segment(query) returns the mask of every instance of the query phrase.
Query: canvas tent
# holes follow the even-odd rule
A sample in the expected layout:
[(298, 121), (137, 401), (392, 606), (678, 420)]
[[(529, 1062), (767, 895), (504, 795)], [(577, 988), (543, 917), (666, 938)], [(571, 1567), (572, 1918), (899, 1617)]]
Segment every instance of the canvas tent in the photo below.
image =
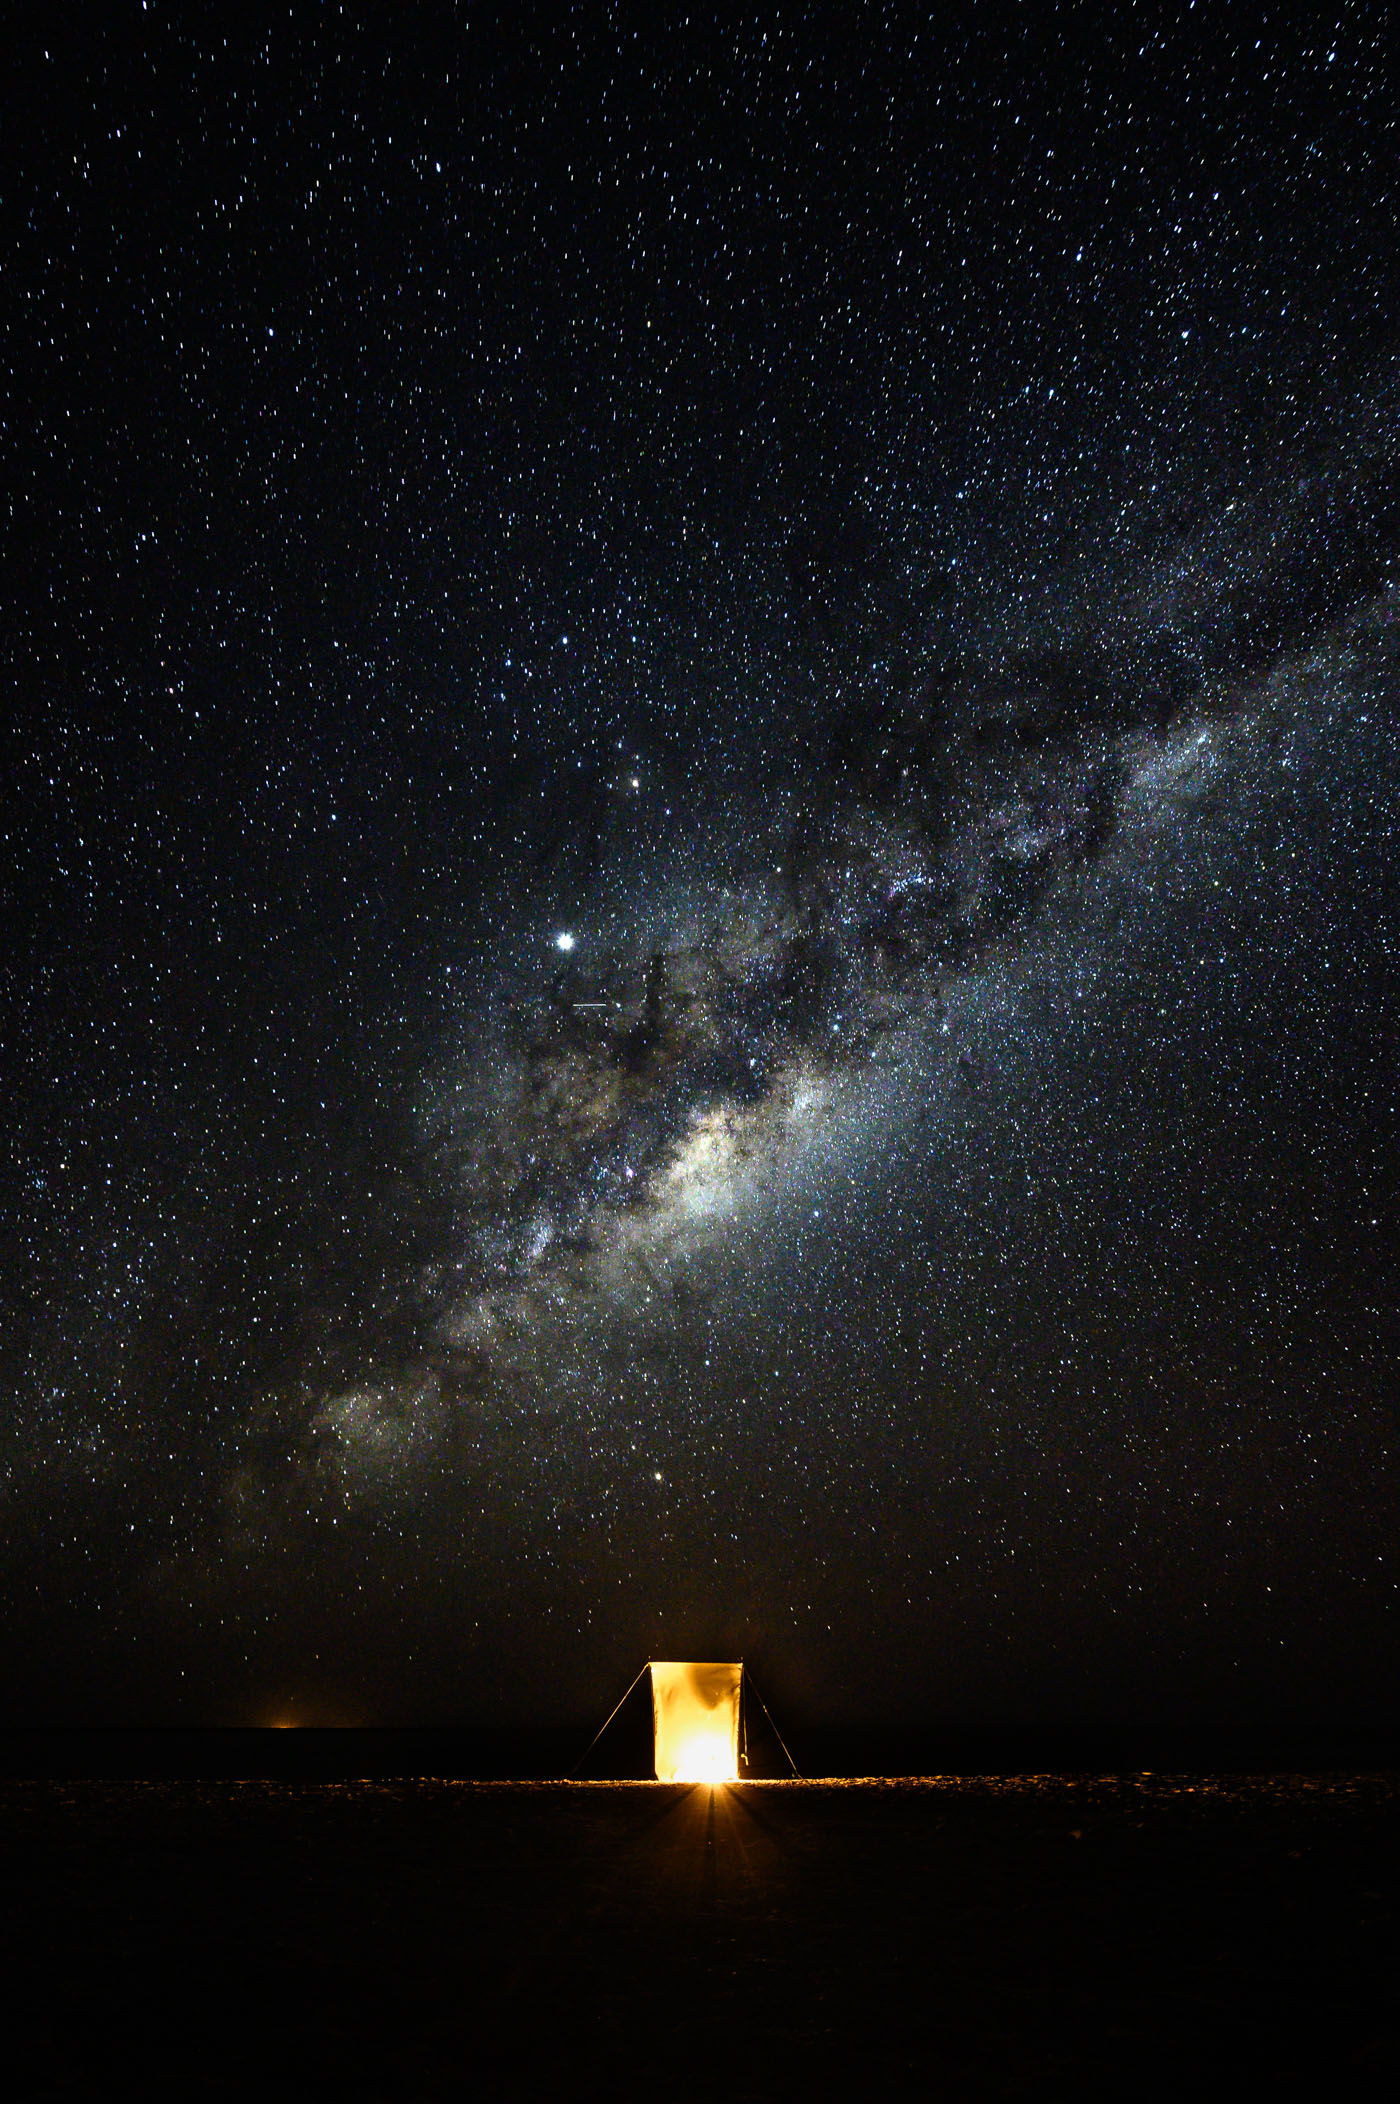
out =
[(664, 1781), (721, 1782), (738, 1778), (742, 1663), (651, 1661), (656, 1779)]
[(748, 1768), (745, 1722), (748, 1696), (756, 1701), (795, 1778), (799, 1774), (795, 1763), (743, 1662), (646, 1661), (598, 1730), (573, 1774), (574, 1778), (646, 1676), (651, 1677), (655, 1775), (658, 1781), (714, 1783), (738, 1781), (740, 1768)]

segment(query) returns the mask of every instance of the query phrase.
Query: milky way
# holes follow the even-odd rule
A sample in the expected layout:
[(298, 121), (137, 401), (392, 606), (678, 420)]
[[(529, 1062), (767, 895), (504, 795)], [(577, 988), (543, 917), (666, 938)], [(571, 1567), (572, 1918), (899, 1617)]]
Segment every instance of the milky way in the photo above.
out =
[(582, 1718), (645, 1656), (750, 1656), (799, 1714), (948, 1720), (1247, 1715), (1370, 1729), (1395, 1615), (1396, 596), (1400, 590), (1392, 86), (1383, 39), (1362, 13), (1311, 43), (1183, 18), (1151, 39), (979, 10), (977, 36), (677, 27), (629, 43), (604, 22), (518, 33), (434, 18), (419, 40), (306, 25), (203, 49), (156, 22), (29, 54), (5, 249), (24, 316), (7, 339), (13, 821), (6, 836), (12, 1136), (5, 1186), (5, 1559), (15, 1700), (58, 1715)]
[[(599, 1300), (629, 1325), (662, 1326), (688, 1256), (720, 1247), (756, 1218), (770, 1235), (818, 1131), (825, 1157), (814, 1179), (851, 1172), (832, 1140), (833, 1110), (864, 1072), (918, 1056), (933, 1104), (967, 1086), (956, 1011), (1099, 862), (1131, 859), (1154, 827), (1190, 828), (1204, 784), (1272, 767), (1290, 724), (1277, 699), (1314, 651), (1320, 664), (1385, 632), (1386, 611), (1374, 592), (1400, 544), (1373, 442), (1311, 476), (1292, 463), (1297, 495), (1250, 528), (1181, 539), (1159, 570), (1107, 611), (1077, 609), (1077, 648), (1009, 651), (998, 661), (948, 669), (907, 648), (854, 706), (833, 706), (834, 728), (802, 783), (796, 814), (766, 812), (754, 789), (744, 816), (773, 851), (757, 869), (722, 822), (711, 845), (702, 808), (685, 815), (689, 851), (679, 872), (638, 854), (648, 815), (644, 762), (623, 754), (601, 790), (611, 851), (567, 899), (569, 927), (557, 927), (559, 891), (546, 877), (496, 907), (523, 955), (463, 1018), (464, 1043), (437, 1065), (424, 1096), (425, 1183), (443, 1210), (442, 1248), (415, 1280), (415, 1346), (406, 1363), (327, 1402), (312, 1424), (337, 1489), (374, 1495), (425, 1464), (454, 1416), (520, 1388), (547, 1395), (562, 1340), (596, 1321)], [(1194, 583), (1190, 620), (1179, 611), (1181, 577)], [(573, 818), (582, 832), (598, 822), (583, 804)], [(1226, 521), (1240, 500), (1218, 497)]]

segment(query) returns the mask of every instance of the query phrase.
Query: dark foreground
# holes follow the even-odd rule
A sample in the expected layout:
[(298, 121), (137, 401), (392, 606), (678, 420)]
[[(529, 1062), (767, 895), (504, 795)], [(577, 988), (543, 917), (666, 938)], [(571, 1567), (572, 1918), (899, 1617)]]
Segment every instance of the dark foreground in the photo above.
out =
[(7, 2091), (16, 2104), (135, 2091), (146, 2098), (603, 2098), (986, 2097), (1387, 2096), (1400, 2076), (1396, 1911), (1400, 1778), (1375, 1775), (1252, 1779), (1152, 1776), (747, 1785), (720, 1791), (632, 1784), (0, 1782), (8, 1966)]

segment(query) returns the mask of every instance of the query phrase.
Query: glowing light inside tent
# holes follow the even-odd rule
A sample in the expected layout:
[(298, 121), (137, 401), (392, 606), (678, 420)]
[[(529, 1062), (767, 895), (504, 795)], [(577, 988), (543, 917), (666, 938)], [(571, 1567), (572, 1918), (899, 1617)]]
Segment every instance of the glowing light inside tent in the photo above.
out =
[(718, 1784), (738, 1780), (739, 1709), (742, 1668), (740, 1663), (651, 1661), (655, 1741), (654, 1767), (658, 1780)]
[(675, 1779), (715, 1784), (735, 1780), (738, 1768), (731, 1758), (726, 1736), (724, 1743), (717, 1745), (705, 1739), (692, 1740), (680, 1751)]

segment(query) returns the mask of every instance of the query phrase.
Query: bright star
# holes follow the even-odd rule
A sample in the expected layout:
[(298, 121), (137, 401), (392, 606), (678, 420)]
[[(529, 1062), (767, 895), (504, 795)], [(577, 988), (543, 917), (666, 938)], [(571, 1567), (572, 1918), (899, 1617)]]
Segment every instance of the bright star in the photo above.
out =
[(576, 938), (571, 931), (561, 931), (555, 937), (555, 947), (560, 951), (567, 954), (573, 951), (576, 946)]

